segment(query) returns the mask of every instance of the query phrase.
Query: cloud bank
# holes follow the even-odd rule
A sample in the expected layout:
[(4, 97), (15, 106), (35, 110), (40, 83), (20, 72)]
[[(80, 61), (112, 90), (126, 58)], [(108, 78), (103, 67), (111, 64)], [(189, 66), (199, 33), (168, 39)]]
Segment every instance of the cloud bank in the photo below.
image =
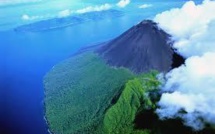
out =
[(74, 12), (68, 9), (65, 10), (61, 11), (58, 13), (58, 17), (60, 18), (65, 17), (71, 16), (70, 15)]
[(61, 11), (56, 14), (58, 15), (49, 15), (51, 14), (43, 15), (39, 15), (31, 16), (27, 14), (23, 14), (21, 17), (22, 20), (27, 21), (37, 20), (38, 19), (53, 18), (57, 16), (59, 18), (67, 17), (73, 14), (73, 13), (80, 14), (89, 12), (102, 11), (111, 9), (113, 7), (109, 4), (102, 4), (104, 5), (89, 6), (82, 9), (74, 10), (75, 11), (68, 9), (66, 9)]
[(93, 12), (97, 12), (101, 11), (108, 10), (113, 7), (111, 5), (106, 3), (107, 4), (93, 6), (89, 6), (81, 9), (79, 9), (75, 11), (74, 11), (67, 9), (59, 12), (58, 15), (59, 18), (63, 17), (67, 17), (74, 13), (82, 14), (84, 13)]
[(163, 94), (159, 103), (160, 107), (157, 112), (162, 119), (169, 118), (173, 118), (180, 117), (185, 121), (185, 125), (193, 127), (196, 131), (204, 128), (204, 122), (208, 123), (215, 124), (215, 97), (214, 99), (215, 91), (215, 63), (215, 53), (207, 53), (202, 56), (194, 56), (187, 59), (185, 65), (173, 70), (166, 75), (167, 81), (163, 89), (166, 93)]
[(22, 20), (25, 21), (30, 21), (41, 20), (49, 18), (53, 18), (56, 16), (54, 15), (49, 14), (41, 15), (35, 15), (23, 14), (21, 17)]
[(150, 4), (144, 4), (139, 6), (140, 9), (143, 9), (148, 8), (153, 6)]
[(42, 19), (46, 17), (44, 16), (38, 16), (40, 15), (36, 16), (30, 16), (27, 14), (23, 14), (21, 18), (22, 18), (22, 20), (26, 21), (30, 21), (38, 19)]
[(76, 13), (83, 13), (96, 11), (100, 11), (109, 10), (112, 6), (111, 5), (106, 3), (107, 4), (105, 4), (98, 6), (99, 5), (95, 6), (91, 6), (81, 9), (77, 10)]
[(215, 35), (215, 16), (214, 12), (215, 6), (215, 1), (205, 0), (201, 5), (197, 5), (192, 1), (186, 2), (181, 8), (177, 8), (169, 10), (157, 15), (154, 20), (158, 23), (160, 27), (172, 35), (172, 39), (174, 42), (173, 47), (183, 56), (187, 58), (184, 65), (183, 65), (178, 68), (174, 69), (165, 76), (166, 82), (162, 89), (164, 93), (162, 95), (160, 100), (158, 104), (159, 107), (156, 111), (161, 119), (176, 118), (181, 118), (184, 122), (184, 124), (191, 127), (195, 130), (200, 130), (204, 128), (205, 124), (215, 125)]
[(213, 42), (215, 38), (209, 35), (213, 33), (213, 32), (215, 28), (214, 24), (215, 16), (214, 12), (215, 8), (215, 2), (206, 0), (201, 5), (197, 5), (192, 1), (190, 1), (184, 4), (182, 8), (176, 8), (169, 11), (166, 11), (160, 14), (159, 14), (155, 17), (155, 21), (159, 23), (160, 27), (162, 28), (170, 34), (173, 35), (174, 39), (176, 42), (174, 46), (181, 54), (187, 57), (193, 56), (196, 55), (202, 55), (204, 52), (209, 51), (214, 51), (215, 49)]
[(123, 8), (127, 6), (130, 2), (130, 0), (120, 0), (117, 4), (117, 6)]

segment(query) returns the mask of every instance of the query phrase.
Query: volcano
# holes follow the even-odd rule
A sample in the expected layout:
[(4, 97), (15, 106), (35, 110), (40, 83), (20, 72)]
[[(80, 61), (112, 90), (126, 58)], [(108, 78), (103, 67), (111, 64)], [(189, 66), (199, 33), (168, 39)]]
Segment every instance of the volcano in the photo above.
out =
[(170, 38), (171, 36), (158, 27), (156, 23), (150, 20), (145, 20), (134, 26), (124, 33), (111, 41), (97, 50), (100, 56), (104, 58), (109, 65), (119, 67), (124, 67), (129, 69), (136, 73), (147, 72), (151, 70), (156, 70), (160, 72), (165, 72), (169, 71), (173, 67), (177, 67), (184, 62), (183, 57), (174, 52), (171, 47), (172, 43)]
[[(142, 122), (149, 123), (153, 121), (158, 122), (156, 117), (154, 121), (149, 118), (139, 118), (145, 116), (140, 113), (146, 113), (147, 110), (155, 111), (157, 97), (156, 99), (158, 88), (160, 83), (156, 75), (161, 72), (168, 72), (170, 69), (181, 65), (184, 61), (183, 57), (174, 52), (172, 48), (171, 36), (159, 28), (157, 24), (149, 20), (145, 20), (130, 29), (118, 37), (108, 42), (82, 49), (68, 59), (56, 65), (48, 72), (44, 78), (45, 98), (45, 106), (46, 110), (45, 115), (47, 119), (50, 129), (53, 133), (70, 134), (84, 133), (91, 134), (109, 134), (113, 133), (124, 134), (132, 134), (139, 133), (150, 134), (149, 129), (155, 133), (160, 132), (160, 126), (154, 130), (154, 126), (147, 127), (137, 123)], [(151, 97), (150, 94), (154, 94), (155, 97)], [(165, 130), (169, 129), (168, 124)], [(161, 134), (167, 134), (163, 132)]]

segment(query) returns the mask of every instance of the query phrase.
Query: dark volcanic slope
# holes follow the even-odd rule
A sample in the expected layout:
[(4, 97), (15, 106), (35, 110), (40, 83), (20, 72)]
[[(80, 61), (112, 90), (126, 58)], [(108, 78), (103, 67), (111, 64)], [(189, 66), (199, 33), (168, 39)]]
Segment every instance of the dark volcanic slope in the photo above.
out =
[[(136, 73), (146, 72), (153, 69), (163, 72), (166, 72), (170, 70), (173, 64), (174, 58), (173, 60), (173, 55), (178, 55), (172, 50), (171, 45), (169, 39), (170, 36), (158, 27), (157, 24), (152, 21), (148, 20), (145, 20), (130, 29), (104, 46), (103, 46), (96, 51), (107, 61), (107, 63), (113, 66), (130, 68), (129, 69)], [(175, 56), (179, 58), (181, 57), (179, 56)]]

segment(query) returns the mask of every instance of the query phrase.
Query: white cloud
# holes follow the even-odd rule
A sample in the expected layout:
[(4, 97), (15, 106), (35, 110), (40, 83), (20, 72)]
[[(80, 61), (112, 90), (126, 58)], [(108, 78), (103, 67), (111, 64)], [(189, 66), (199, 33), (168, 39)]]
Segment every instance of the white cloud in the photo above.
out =
[(97, 11), (109, 10), (112, 6), (111, 5), (106, 3), (106, 4), (103, 5), (91, 6), (81, 9), (77, 10), (76, 13), (83, 13)]
[(147, 8), (152, 7), (152, 4), (144, 4), (139, 6), (140, 9), (144, 9)]
[(22, 14), (22, 18), (21, 16), (22, 20), (27, 21), (31, 21), (37, 19), (42, 19), (44, 17), (42, 16), (30, 16), (26, 14), (24, 14), (23, 16)]
[(102, 4), (104, 5), (89, 6), (85, 8), (76, 10), (77, 11), (74, 11), (67, 9), (61, 11), (54, 15), (47, 14), (45, 15), (32, 15), (32, 16), (27, 14), (23, 14), (21, 17), (22, 20), (26, 21), (30, 21), (44, 19), (57, 17), (61, 18), (63, 17), (67, 17), (74, 13), (76, 13), (80, 14), (89, 12), (100, 11), (108, 10), (113, 7), (109, 4)]
[[(162, 28), (170, 34), (173, 35), (174, 39), (178, 42), (174, 44), (175, 49), (176, 47), (180, 53), (187, 57), (199, 54), (203, 54), (205, 51), (209, 51), (210, 49), (215, 50), (215, 47), (211, 48), (211, 43), (212, 38), (214, 39), (215, 37), (210, 37), (211, 38), (206, 37), (209, 36), (215, 29), (215, 28), (214, 24), (210, 24), (214, 19), (215, 21), (215, 16), (214, 12), (215, 8), (215, 2), (213, 1), (204, 1), (203, 4), (199, 5), (194, 5), (196, 4), (192, 1), (188, 1), (190, 2), (185, 3), (183, 7), (179, 9), (180, 8), (171, 9), (170, 11), (166, 11), (160, 14), (159, 14), (155, 17), (155, 21), (159, 23), (160, 27)], [(193, 51), (191, 51), (190, 52), (191, 46)], [(210, 29), (213, 28), (213, 30)], [(203, 46), (205, 47), (200, 47)]]
[(21, 17), (22, 20), (27, 21), (31, 21), (45, 19), (55, 17), (52, 15), (48, 15), (50, 14), (44, 15), (35, 15), (31, 16), (27, 14), (23, 14)]
[(30, 18), (28, 15), (24, 14), (23, 16), (22, 14), (22, 19), (25, 20), (29, 20)]
[[(173, 70), (166, 75), (167, 81), (163, 89), (166, 93), (163, 94), (159, 103), (160, 107), (157, 111), (161, 118), (171, 118), (180, 117), (185, 120), (186, 125), (191, 126), (195, 129), (198, 130), (203, 128), (204, 124), (200, 119), (203, 118), (205, 122), (215, 124), (215, 66), (215, 53), (207, 53), (200, 57), (196, 56), (187, 59), (185, 65)], [(180, 113), (182, 109), (187, 113)]]
[(66, 17), (70, 16), (73, 12), (71, 10), (67, 9), (66, 10), (60, 11), (58, 14), (58, 16), (59, 18)]
[(120, 0), (117, 4), (117, 6), (123, 8), (127, 6), (130, 2), (130, 0)]
[(157, 112), (161, 119), (170, 118), (174, 118), (179, 117), (184, 120), (184, 124), (192, 127), (196, 130), (202, 129), (206, 123), (215, 125), (215, 35), (215, 16), (214, 12), (215, 6), (215, 1), (206, 0), (202, 4), (198, 5), (191, 1), (185, 3), (182, 8), (175, 8), (157, 15), (154, 20), (159, 23), (159, 26), (170, 34), (171, 34), (174, 42), (173, 47), (177, 49), (180, 54), (187, 58), (184, 65), (183, 65), (178, 68), (174, 69), (165, 76), (167, 80), (162, 89), (164, 93), (161, 98), (158, 104), (160, 107)]

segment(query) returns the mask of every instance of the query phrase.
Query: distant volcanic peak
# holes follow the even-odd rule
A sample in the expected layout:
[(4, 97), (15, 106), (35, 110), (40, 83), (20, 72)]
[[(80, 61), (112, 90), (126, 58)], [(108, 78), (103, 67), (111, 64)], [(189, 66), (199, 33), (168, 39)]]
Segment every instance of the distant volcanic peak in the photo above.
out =
[(158, 27), (157, 23), (154, 22), (150, 20), (144, 20), (127, 31), (118, 37), (114, 39), (105, 45), (99, 48), (97, 51), (101, 57), (103, 57), (106, 61), (106, 62), (112, 66), (120, 67), (124, 67), (127, 68), (136, 73), (140, 73), (145, 72), (152, 70), (157, 70), (162, 72), (166, 72), (170, 70), (172, 68), (174, 51), (171, 47), (171, 43), (169, 37), (171, 36)]

